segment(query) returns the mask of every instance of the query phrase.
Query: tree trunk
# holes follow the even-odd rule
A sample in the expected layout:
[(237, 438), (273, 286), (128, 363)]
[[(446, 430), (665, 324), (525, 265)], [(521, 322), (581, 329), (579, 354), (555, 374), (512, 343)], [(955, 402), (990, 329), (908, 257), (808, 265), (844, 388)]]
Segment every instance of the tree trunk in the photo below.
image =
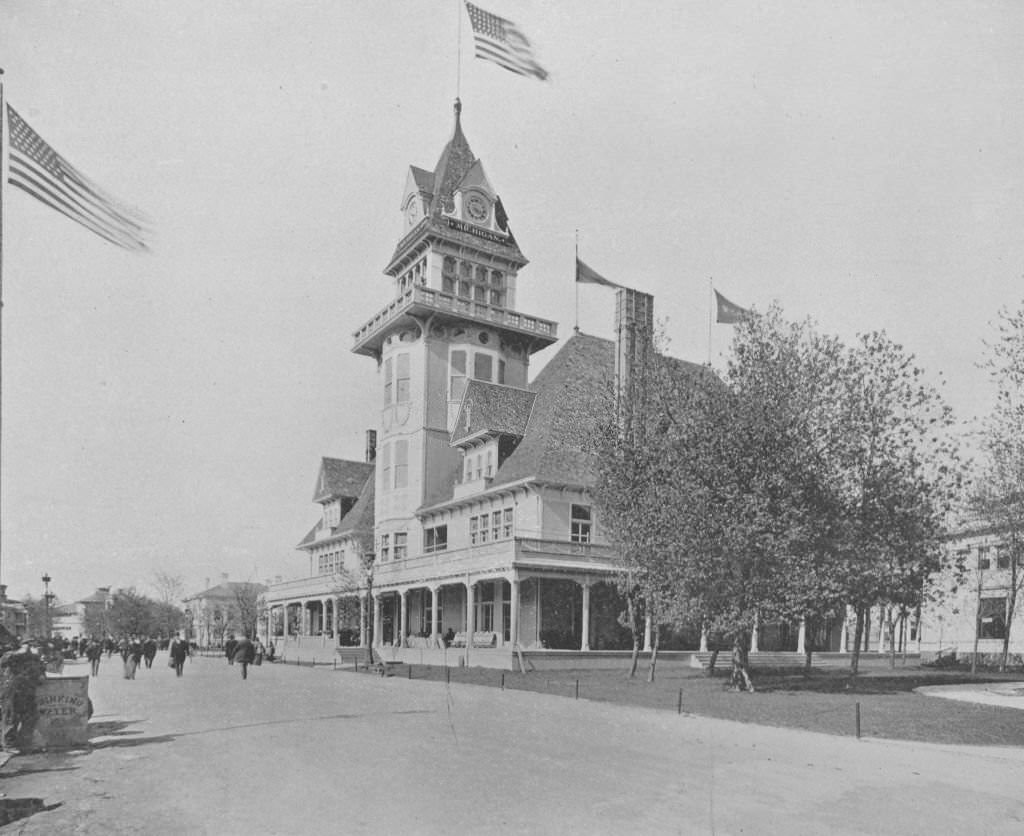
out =
[(745, 631), (741, 631), (734, 639), (732, 658), (731, 686), (734, 690), (754, 692), (755, 690), (749, 671), (749, 657), (750, 635)]
[(889, 666), (890, 670), (894, 670), (896, 661), (895, 624), (892, 615), (892, 607), (887, 607), (885, 613), (885, 626), (889, 647)]
[(970, 672), (972, 676), (977, 674), (977, 664), (979, 644), (981, 628), (981, 605), (982, 595), (983, 577), (979, 570), (974, 637)]
[(631, 595), (627, 595), (627, 616), (631, 633), (632, 641), (632, 650), (629, 674), (629, 678), (635, 678), (638, 668), (638, 664), (642, 640), (642, 633), (639, 627), (636, 609), (633, 599)]
[(851, 658), (851, 674), (857, 675), (859, 666), (860, 650), (864, 626), (864, 609), (862, 605), (857, 605), (856, 610), (856, 616), (853, 654)]
[(654, 682), (657, 658), (660, 642), (660, 625), (656, 624), (652, 624), (652, 648), (651, 652), (650, 663), (647, 680), (649, 682)]

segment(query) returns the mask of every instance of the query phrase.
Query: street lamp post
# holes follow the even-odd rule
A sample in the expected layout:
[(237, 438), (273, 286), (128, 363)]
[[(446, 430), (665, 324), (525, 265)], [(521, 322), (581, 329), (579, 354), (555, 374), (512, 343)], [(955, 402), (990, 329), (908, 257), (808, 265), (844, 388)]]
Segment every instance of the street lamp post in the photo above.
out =
[(44, 630), (45, 634), (44, 638), (48, 639), (51, 637), (50, 610), (51, 603), (55, 595), (49, 591), (49, 585), (52, 579), (47, 572), (41, 578), (44, 584)]

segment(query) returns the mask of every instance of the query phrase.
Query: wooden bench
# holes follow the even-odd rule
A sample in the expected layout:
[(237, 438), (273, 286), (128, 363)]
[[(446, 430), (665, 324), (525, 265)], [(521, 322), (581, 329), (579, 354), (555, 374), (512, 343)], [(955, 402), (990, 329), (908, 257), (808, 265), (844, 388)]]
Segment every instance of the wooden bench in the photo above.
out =
[[(793, 652), (750, 652), (748, 656), (748, 664), (751, 669), (800, 670), (804, 669), (806, 664), (806, 658), (804, 654)], [(709, 669), (712, 652), (699, 652), (692, 654), (690, 661), (691, 667)], [(724, 650), (719, 652), (715, 665), (715, 669), (725, 671), (731, 670), (731, 650)], [(812, 668), (819, 668), (827, 667), (826, 662), (819, 660), (812, 653), (811, 662)]]

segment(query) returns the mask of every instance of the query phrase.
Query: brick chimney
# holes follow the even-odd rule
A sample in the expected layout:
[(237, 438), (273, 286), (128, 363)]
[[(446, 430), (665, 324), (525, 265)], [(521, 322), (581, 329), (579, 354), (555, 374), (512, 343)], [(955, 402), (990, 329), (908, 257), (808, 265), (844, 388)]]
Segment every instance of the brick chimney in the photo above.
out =
[(638, 374), (649, 359), (649, 354), (653, 346), (653, 296), (628, 288), (619, 288), (616, 293), (615, 329), (616, 333), (615, 380), (616, 402), (621, 420), (626, 418), (625, 408), (636, 400), (635, 387), (637, 383)]

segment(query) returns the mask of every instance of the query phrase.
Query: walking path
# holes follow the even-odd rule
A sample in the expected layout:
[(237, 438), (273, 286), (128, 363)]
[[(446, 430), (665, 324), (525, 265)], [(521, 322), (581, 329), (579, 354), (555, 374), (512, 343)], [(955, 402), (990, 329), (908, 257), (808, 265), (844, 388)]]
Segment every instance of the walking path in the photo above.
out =
[(134, 682), (119, 678), (119, 660), (105, 663), (89, 689), (96, 708), (90, 751), (16, 756), (0, 770), (0, 788), (9, 798), (40, 797), (48, 809), (1, 828), (0, 834), (271, 834), (314, 832), (434, 834), (735, 834), (1024, 833), (1024, 749), (957, 747), (834, 737), (523, 692), (273, 665), (252, 668), (247, 682), (221, 659), (197, 659), (187, 664), (184, 677), (177, 679), (161, 653), (152, 670), (141, 670)]
[(1024, 682), (1001, 682), (997, 683), (949, 685), (925, 686), (920, 687), (914, 690), (923, 695), (996, 706), (1020, 709), (1024, 709)]

